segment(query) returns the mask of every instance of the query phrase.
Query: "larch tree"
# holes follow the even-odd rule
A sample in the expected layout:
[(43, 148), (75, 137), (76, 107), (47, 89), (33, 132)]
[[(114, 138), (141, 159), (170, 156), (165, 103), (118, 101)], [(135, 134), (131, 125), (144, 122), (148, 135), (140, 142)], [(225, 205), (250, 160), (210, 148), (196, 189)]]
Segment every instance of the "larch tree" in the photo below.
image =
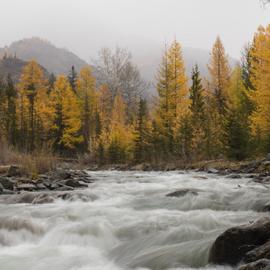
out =
[(45, 96), (47, 92), (47, 82), (44, 76), (43, 71), (36, 61), (32, 60), (24, 67), (18, 87), (19, 101), (19, 109), (20, 137), (24, 137), (27, 141), (27, 146), (26, 146), (29, 151), (33, 151), (36, 147), (35, 143), (38, 138), (36, 133), (39, 131), (37, 123), (40, 120), (37, 111), (37, 102), (39, 96)]
[(129, 157), (130, 159), (130, 154), (132, 146), (133, 137), (133, 133), (131, 127), (127, 124), (126, 105), (120, 94), (115, 97), (111, 120), (109, 132), (109, 139), (108, 154), (110, 162), (114, 163), (123, 162)]
[(262, 151), (269, 152), (270, 148), (270, 94), (269, 90), (270, 78), (270, 24), (267, 28), (260, 27), (255, 35), (253, 45), (254, 47), (251, 53), (251, 68), (252, 76), (251, 81), (256, 91), (250, 91), (250, 98), (253, 103), (255, 108), (251, 115), (252, 127), (253, 133), (256, 138), (260, 141), (261, 140)]
[(207, 89), (211, 92), (207, 94), (212, 98), (209, 100), (210, 110), (209, 112), (211, 117), (212, 126), (212, 130), (209, 130), (209, 134), (211, 134), (211, 151), (214, 157), (220, 156), (224, 151), (223, 138), (224, 140), (224, 122), (228, 108), (228, 95), (227, 91), (230, 81), (230, 68), (223, 44), (218, 36), (212, 50), (211, 56), (210, 63), (208, 67), (210, 78), (209, 89)]
[(230, 68), (227, 55), (226, 57), (225, 50), (220, 38), (217, 37), (211, 53), (211, 59), (208, 68), (210, 76), (210, 82), (211, 90), (214, 96), (217, 110), (220, 115), (224, 115), (226, 111), (227, 101), (228, 96), (227, 95), (227, 88), (229, 84), (230, 78)]
[(156, 113), (156, 122), (159, 128), (163, 138), (163, 148), (165, 153), (167, 152), (172, 153), (177, 151), (174, 143), (180, 130), (182, 119), (187, 114), (188, 108), (188, 95), (187, 78), (185, 74), (185, 71), (180, 44), (175, 40), (169, 48), (165, 50), (160, 67), (158, 71), (157, 81), (157, 89), (159, 96), (158, 101), (158, 105)]
[(80, 134), (81, 127), (80, 114), (80, 107), (79, 102), (70, 85), (69, 82), (65, 76), (59, 76), (54, 84), (54, 88), (50, 95), (50, 106), (53, 112), (52, 113), (51, 122), (52, 120), (52, 137), (54, 150), (62, 154), (63, 154), (75, 151), (78, 146), (83, 142), (83, 138)]
[(92, 74), (91, 67), (86, 67), (81, 69), (80, 73), (77, 80), (77, 95), (79, 99), (81, 114), (81, 131), (83, 138), (83, 143), (84, 151), (89, 151), (91, 147), (90, 143), (91, 137), (94, 137), (95, 129), (95, 118), (98, 111), (97, 104), (97, 96), (95, 86), (95, 79)]

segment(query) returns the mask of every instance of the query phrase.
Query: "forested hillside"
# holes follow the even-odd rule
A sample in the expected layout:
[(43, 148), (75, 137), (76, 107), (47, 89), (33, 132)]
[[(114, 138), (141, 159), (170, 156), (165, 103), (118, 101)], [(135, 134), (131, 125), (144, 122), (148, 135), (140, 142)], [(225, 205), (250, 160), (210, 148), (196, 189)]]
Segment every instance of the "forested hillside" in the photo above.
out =
[[(270, 100), (268, 96), (270, 51), (270, 27), (259, 27), (251, 44), (245, 48), (241, 64), (232, 68), (220, 38), (218, 37), (213, 46), (208, 67), (209, 79), (202, 78), (199, 68), (195, 65), (191, 75), (186, 72), (180, 43), (175, 40), (164, 51), (157, 69), (156, 84), (157, 98), (150, 102), (145, 99), (143, 93), (148, 87), (127, 51), (119, 49), (113, 52), (107, 49), (103, 50), (97, 63), (98, 78), (94, 77), (91, 68), (86, 66), (79, 70), (72, 68), (68, 76), (61, 75), (47, 79), (41, 67), (33, 60), (24, 67), (19, 83), (14, 83), (10, 77), (2, 79), (0, 97), (0, 116), (1, 140), (21, 151), (31, 152), (43, 149), (49, 149), (57, 155), (74, 157), (83, 153), (88, 155), (89, 160), (98, 163), (156, 162), (174, 160), (203, 160), (223, 157), (239, 160), (269, 152), (270, 138), (269, 104)], [(190, 86), (188, 80), (192, 81)]]

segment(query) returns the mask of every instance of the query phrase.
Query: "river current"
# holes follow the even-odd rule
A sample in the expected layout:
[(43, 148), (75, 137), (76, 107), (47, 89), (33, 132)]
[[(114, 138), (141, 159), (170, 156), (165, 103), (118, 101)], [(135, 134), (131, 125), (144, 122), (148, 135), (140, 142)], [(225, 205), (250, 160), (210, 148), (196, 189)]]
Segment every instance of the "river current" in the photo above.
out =
[[(73, 200), (69, 201), (59, 199), (50, 204), (35, 205), (27, 204), (10, 204), (0, 203), (0, 270), (146, 270), (209, 269), (231, 269), (227, 267), (208, 265), (208, 255), (211, 246), (216, 237), (228, 228), (250, 222), (267, 214), (258, 211), (269, 201), (269, 187), (254, 182), (250, 179), (231, 179), (227, 177), (201, 173), (189, 172), (134, 172), (101, 171), (88, 173), (97, 180), (86, 189), (74, 192)], [(179, 197), (166, 197), (168, 193), (183, 189), (191, 191)], [(79, 192), (80, 196), (75, 195)]]

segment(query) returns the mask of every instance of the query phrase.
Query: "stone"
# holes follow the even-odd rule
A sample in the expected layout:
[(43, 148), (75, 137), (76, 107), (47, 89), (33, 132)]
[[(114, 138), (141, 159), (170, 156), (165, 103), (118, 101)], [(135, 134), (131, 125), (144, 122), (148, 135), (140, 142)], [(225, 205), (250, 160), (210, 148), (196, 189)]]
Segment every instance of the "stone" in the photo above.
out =
[(231, 174), (233, 175), (229, 175), (225, 178), (234, 179), (240, 179), (243, 177), (241, 175), (237, 174)]
[(14, 188), (14, 186), (12, 182), (9, 178), (5, 177), (0, 177), (0, 183), (3, 187), (4, 188), (8, 190), (13, 190)]
[(12, 177), (14, 177), (21, 176), (22, 172), (21, 174), (21, 168), (19, 166), (11, 165), (9, 168), (8, 173), (7, 171), (7, 176)]
[(32, 191), (37, 189), (36, 185), (35, 185), (31, 183), (24, 183), (22, 184), (18, 184), (17, 187), (18, 190)]
[(247, 263), (253, 262), (262, 259), (269, 259), (270, 261), (270, 241), (269, 241), (264, 244), (252, 250), (245, 255), (243, 261)]
[(182, 197), (187, 195), (191, 195), (196, 196), (198, 195), (198, 191), (193, 189), (180, 189), (182, 190), (178, 190), (174, 192), (167, 194), (166, 197)]
[(244, 257), (248, 252), (263, 244), (267, 242), (270, 237), (270, 218), (263, 218), (251, 224), (234, 227), (226, 231), (217, 238), (213, 244), (210, 251), (209, 256), (209, 263), (223, 265), (229, 265), (233, 266), (239, 263)]
[(75, 188), (87, 187), (89, 186), (84, 183), (80, 181), (77, 181), (73, 179), (69, 179), (61, 182), (66, 186), (69, 186)]
[(270, 161), (270, 153), (268, 153), (266, 157), (266, 161)]
[(262, 259), (245, 265), (243, 265), (237, 270), (270, 270), (270, 260), (266, 259)]
[(218, 170), (213, 168), (209, 168), (207, 171), (207, 173), (212, 174), (217, 174), (219, 171)]

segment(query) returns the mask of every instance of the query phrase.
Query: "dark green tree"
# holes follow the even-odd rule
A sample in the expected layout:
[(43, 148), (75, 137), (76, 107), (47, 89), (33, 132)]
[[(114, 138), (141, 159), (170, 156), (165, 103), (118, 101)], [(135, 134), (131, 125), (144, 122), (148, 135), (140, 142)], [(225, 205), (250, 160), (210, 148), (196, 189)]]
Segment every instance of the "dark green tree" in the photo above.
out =
[(135, 127), (135, 132), (134, 157), (134, 161), (136, 162), (140, 162), (144, 161), (147, 157), (148, 150), (148, 139), (149, 137), (147, 124), (148, 120), (148, 116), (147, 103), (145, 99), (140, 98), (138, 116), (137, 114), (137, 119)]
[(16, 104), (17, 92), (15, 88), (14, 84), (10, 75), (9, 74), (7, 78), (6, 93), (7, 106), (6, 111), (6, 129), (7, 137), (9, 144), (14, 145), (16, 144), (17, 132), (17, 127), (16, 108)]
[(70, 84), (73, 91), (75, 92), (76, 90), (76, 84), (77, 78), (78, 76), (74, 66), (73, 65), (69, 73), (68, 78)]

